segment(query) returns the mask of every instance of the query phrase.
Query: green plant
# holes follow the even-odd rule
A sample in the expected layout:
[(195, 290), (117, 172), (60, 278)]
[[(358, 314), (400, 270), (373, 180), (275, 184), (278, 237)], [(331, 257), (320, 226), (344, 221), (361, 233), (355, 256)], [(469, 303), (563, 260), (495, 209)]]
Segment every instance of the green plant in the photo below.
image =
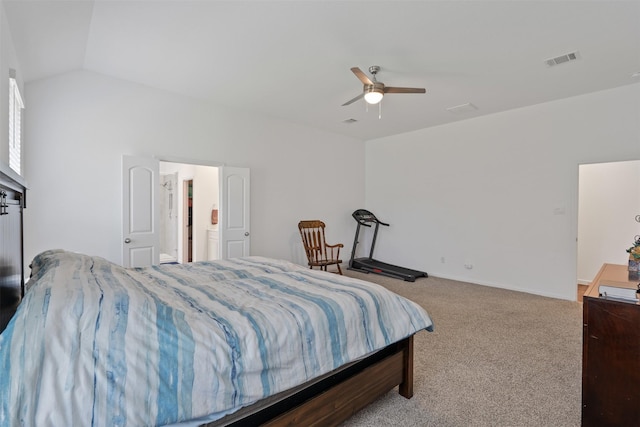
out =
[(633, 246), (626, 250), (634, 259), (640, 259), (640, 236), (636, 236), (636, 239)]

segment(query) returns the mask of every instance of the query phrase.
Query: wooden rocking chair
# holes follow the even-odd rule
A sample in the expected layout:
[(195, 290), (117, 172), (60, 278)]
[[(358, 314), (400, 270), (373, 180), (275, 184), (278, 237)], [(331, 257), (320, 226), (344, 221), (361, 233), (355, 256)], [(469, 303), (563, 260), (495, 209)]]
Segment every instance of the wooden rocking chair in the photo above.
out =
[(298, 226), (310, 269), (314, 267), (320, 267), (321, 270), (327, 271), (327, 266), (332, 265), (336, 265), (340, 275), (342, 275), (340, 264), (343, 261), (339, 259), (339, 249), (345, 246), (341, 243), (333, 245), (327, 244), (325, 240), (325, 223), (319, 220), (307, 220), (299, 222)]

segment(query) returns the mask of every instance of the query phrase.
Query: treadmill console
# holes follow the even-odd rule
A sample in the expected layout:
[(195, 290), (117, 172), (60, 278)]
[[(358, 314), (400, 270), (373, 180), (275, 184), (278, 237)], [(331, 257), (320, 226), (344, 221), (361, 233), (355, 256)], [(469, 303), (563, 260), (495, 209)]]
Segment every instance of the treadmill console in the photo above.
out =
[(352, 215), (355, 220), (361, 225), (368, 226), (366, 227), (371, 227), (370, 223), (375, 223), (377, 228), (379, 225), (388, 226), (390, 225), (381, 221), (377, 219), (375, 215), (369, 211), (364, 209), (359, 209), (354, 211)]
[(371, 213), (371, 212), (364, 209), (359, 209), (355, 211), (354, 211), (352, 215), (355, 220), (360, 223), (375, 222), (379, 222), (375, 216), (375, 215)]

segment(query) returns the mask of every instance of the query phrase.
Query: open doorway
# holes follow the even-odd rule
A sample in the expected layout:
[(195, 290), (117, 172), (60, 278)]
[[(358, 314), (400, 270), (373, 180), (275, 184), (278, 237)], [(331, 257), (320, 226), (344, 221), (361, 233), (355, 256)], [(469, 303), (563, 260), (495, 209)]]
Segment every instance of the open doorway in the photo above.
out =
[(177, 242), (178, 230), (178, 183), (178, 173), (168, 173), (160, 175), (159, 210), (160, 229), (163, 230), (160, 237), (160, 263), (173, 263), (178, 261), (178, 250), (177, 245), (172, 244), (172, 242)]
[(578, 225), (577, 270), (578, 285), (585, 285), (591, 282), (604, 263), (619, 264), (626, 264), (628, 259), (626, 251), (632, 244), (636, 235), (640, 234), (640, 229), (634, 218), (640, 213), (640, 160), (579, 165)]
[[(219, 259), (219, 243), (217, 226), (219, 198), (218, 167), (164, 161), (160, 161), (159, 170), (160, 174), (161, 190), (159, 214), (160, 236), (160, 263), (179, 263)], [(171, 201), (168, 196), (168, 186), (163, 186), (166, 181), (171, 181)], [(216, 223), (213, 223), (214, 211), (216, 212)]]
[[(123, 182), (122, 201), (122, 264), (126, 267), (144, 267), (160, 263), (160, 237), (168, 232), (161, 227), (161, 188), (167, 181), (167, 176), (161, 184), (160, 175), (178, 174), (176, 182), (180, 183), (185, 179), (193, 179), (193, 211), (192, 260), (223, 259), (251, 256), (250, 210), (250, 172), (249, 168), (179, 163), (173, 160), (160, 160), (148, 157), (122, 155), (122, 178)], [(183, 259), (182, 232), (184, 217), (181, 207), (184, 194), (181, 183), (176, 186), (171, 183), (171, 190), (165, 199), (173, 202), (163, 210), (165, 218), (177, 211), (177, 221), (165, 221), (165, 224), (177, 224), (177, 239), (171, 238), (162, 252), (171, 256), (176, 251), (177, 258), (168, 262), (178, 262)], [(170, 190), (167, 183), (165, 190)]]

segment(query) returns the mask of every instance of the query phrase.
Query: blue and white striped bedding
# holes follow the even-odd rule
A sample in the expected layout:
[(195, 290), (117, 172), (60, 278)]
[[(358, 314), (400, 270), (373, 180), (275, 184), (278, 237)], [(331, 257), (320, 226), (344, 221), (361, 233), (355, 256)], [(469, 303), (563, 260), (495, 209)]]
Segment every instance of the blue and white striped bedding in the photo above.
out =
[(212, 414), (214, 420), (275, 393), (286, 390), (424, 329), (432, 330), (431, 318), (420, 306), (375, 284), (300, 267), (289, 262), (256, 257), (128, 270), (100, 258), (56, 250), (42, 253), (34, 259), (29, 290), (11, 322), (0, 337), (0, 426), (26, 425), (85, 426), (145, 426), (169, 424)]

